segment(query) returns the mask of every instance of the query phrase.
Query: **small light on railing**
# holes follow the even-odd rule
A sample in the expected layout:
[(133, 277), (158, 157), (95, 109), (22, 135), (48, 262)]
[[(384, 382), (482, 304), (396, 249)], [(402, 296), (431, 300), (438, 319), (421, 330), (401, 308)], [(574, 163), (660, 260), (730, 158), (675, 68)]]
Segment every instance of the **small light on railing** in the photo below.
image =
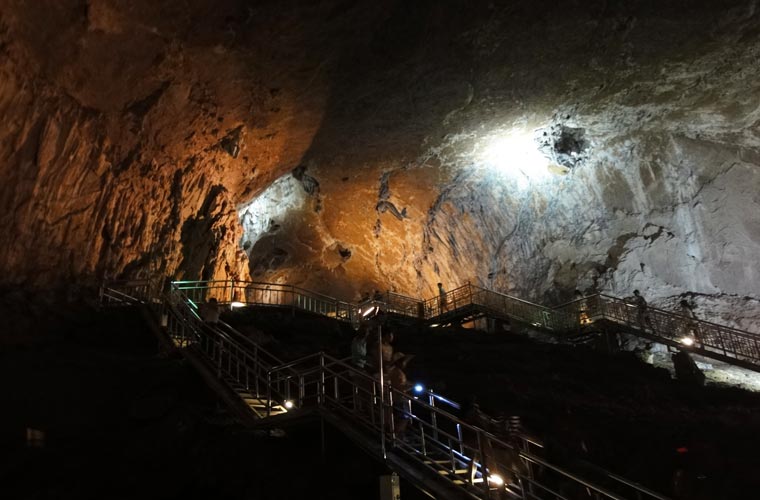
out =
[(493, 474), (488, 476), (488, 480), (489, 484), (498, 487), (504, 485), (504, 481), (502, 477), (496, 474)]
[(289, 410), (293, 408), (294, 407), (294, 403), (292, 401), (288, 400), (287, 399), (284, 403), (284, 407)]
[(230, 305), (231, 308), (236, 308), (243, 307), (246, 305), (242, 302), (236, 301), (232, 301)]
[(413, 390), (417, 393), (422, 393), (424, 390), (424, 386), (421, 384), (415, 384)]
[(367, 310), (362, 312), (362, 317), (366, 318), (372, 314), (377, 312), (379, 311), (379, 307), (378, 306), (374, 306), (367, 309)]
[(435, 328), (440, 326), (440, 324), (435, 323), (430, 325), (431, 328)]
[(694, 339), (690, 337), (684, 337), (679, 341), (683, 344), (687, 346), (692, 346), (694, 343)]

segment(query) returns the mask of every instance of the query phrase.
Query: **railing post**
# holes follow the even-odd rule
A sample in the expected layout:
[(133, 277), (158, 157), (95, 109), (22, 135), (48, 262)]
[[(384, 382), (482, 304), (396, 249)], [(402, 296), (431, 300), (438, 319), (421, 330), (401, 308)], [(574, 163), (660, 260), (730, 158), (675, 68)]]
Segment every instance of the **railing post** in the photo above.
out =
[[(436, 442), (438, 439), (437, 416), (437, 411), (433, 411), (431, 414), (431, 422), (433, 429), (433, 438)], [(428, 393), (429, 405), (435, 409), (435, 398), (431, 389)]]
[(380, 402), (379, 406), (380, 412), (379, 416), (380, 422), (380, 433), (381, 447), (382, 457), (385, 461), (387, 457), (386, 449), (385, 432), (385, 416), (384, 393), (384, 387), (380, 384)]
[(217, 377), (221, 379), (222, 365), (222, 353), (223, 351), (222, 342), (221, 339), (218, 343), (216, 342), (215, 341), (214, 345), (219, 347), (216, 349), (218, 358), (217, 363)]
[(456, 425), (458, 442), (459, 446), (459, 453), (464, 456), (464, 446), (462, 429), (461, 424), (457, 423)]
[(451, 438), (452, 437), (448, 437), (448, 444), (450, 463), (451, 469), (450, 467), (451, 476), (452, 478), (456, 476), (456, 459), (454, 453), (454, 449), (452, 445)]
[(271, 416), (272, 400), (272, 396), (271, 394), (272, 390), (271, 371), (267, 371), (267, 402), (266, 409), (267, 417)]
[[(488, 475), (486, 463), (486, 455), (484, 451), (483, 439), (488, 439), (483, 437), (479, 429), (476, 434), (477, 438), (478, 450), (480, 457), (480, 463), (481, 475), (483, 482), (483, 486), (486, 498), (490, 498), (490, 489), (488, 479)], [(472, 460), (472, 473), (471, 479), (475, 480), (472, 476), (474, 476), (476, 471), (475, 457), (473, 455)], [(461, 441), (461, 433), (460, 435), (460, 443)]]
[(256, 345), (254, 349), (254, 368), (255, 372), (254, 373), (254, 383), (256, 395), (258, 397), (260, 397), (260, 389), (259, 376), (260, 368), (258, 359), (259, 355), (258, 345)]
[(299, 389), (298, 406), (300, 409), (303, 405), (305, 394), (305, 385), (304, 376), (300, 374), (299, 379)]
[(419, 424), (420, 429), (421, 443), (421, 447), (422, 454), (423, 456), (427, 456), (425, 431), (425, 429), (423, 424), (421, 420)]
[(320, 353), (320, 375), (318, 391), (318, 403), (320, 406), (325, 404), (325, 366), (324, 355)]
[(389, 386), (388, 391), (388, 401), (387, 405), (390, 423), (389, 424), (390, 435), (391, 447), (395, 446), (395, 417), (393, 409), (393, 395), (392, 386)]
[(376, 407), (377, 397), (377, 388), (375, 383), (373, 380), (372, 387), (371, 401), (370, 408), (371, 422), (374, 427), (376, 420), (375, 412), (374, 408)]
[(717, 327), (716, 331), (718, 339), (720, 343), (720, 347), (723, 352), (723, 356), (727, 356), (727, 352), (725, 342), (721, 333), (721, 329)]

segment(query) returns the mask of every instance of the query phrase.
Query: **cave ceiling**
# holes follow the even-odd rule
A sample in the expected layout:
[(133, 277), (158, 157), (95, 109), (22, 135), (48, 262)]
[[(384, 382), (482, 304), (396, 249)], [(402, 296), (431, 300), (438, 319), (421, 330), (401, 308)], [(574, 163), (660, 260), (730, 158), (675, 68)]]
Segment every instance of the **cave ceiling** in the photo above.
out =
[(10, 243), (0, 247), (0, 268), (7, 284), (36, 286), (163, 273), (183, 279), (252, 279), (296, 284), (351, 300), (367, 289), (392, 290), (412, 296), (432, 296), (439, 281), (449, 288), (468, 282), (548, 303), (569, 298), (575, 288), (627, 296), (636, 287), (656, 304), (669, 308), (685, 295), (713, 317), (753, 330), (760, 322), (760, 193), (759, 153), (760, 95), (760, 16), (753, 1), (447, 1), (39, 0), (0, 0), (0, 175), (0, 227)]

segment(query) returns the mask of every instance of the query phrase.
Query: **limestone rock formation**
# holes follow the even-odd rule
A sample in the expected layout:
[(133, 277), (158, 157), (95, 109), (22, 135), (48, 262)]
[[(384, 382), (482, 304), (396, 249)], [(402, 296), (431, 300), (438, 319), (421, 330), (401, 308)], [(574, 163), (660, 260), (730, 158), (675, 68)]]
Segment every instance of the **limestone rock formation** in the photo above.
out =
[(202, 1), (41, 0), (32, 8), (18, 0), (0, 0), (0, 176), (0, 228), (9, 243), (0, 247), (0, 268), (5, 283), (30, 286), (159, 272), (186, 279), (241, 277), (298, 284), (350, 299), (367, 289), (392, 289), (411, 296), (431, 296), (440, 280), (450, 289), (467, 281), (548, 303), (569, 299), (576, 288), (625, 296), (638, 287), (652, 304), (671, 309), (685, 295), (696, 303), (699, 316), (760, 332), (760, 213), (759, 96), (760, 14), (753, 0), (676, 0), (669, 2), (431, 1)]

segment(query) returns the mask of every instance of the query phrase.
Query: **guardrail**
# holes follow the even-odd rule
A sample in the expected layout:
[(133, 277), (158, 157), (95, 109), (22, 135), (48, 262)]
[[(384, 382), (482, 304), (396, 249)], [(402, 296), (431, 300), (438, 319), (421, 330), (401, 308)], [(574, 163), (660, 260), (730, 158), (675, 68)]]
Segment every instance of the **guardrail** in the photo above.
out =
[(477, 498), (495, 498), (500, 491), (511, 498), (542, 499), (573, 498), (582, 491), (592, 492), (595, 498), (623, 499), (630, 498), (667, 500), (664, 496), (608, 473), (593, 483), (528, 452), (531, 442), (522, 438), (509, 442), (453, 415), (436, 405), (436, 400), (455, 406), (456, 404), (431, 393), (418, 397), (385, 384), (348, 364), (323, 353), (317, 353), (286, 364), (227, 325), (213, 326), (202, 323), (189, 296), (179, 287), (174, 289), (167, 303), (170, 318), (167, 330), (182, 345), (194, 345), (217, 371), (217, 376), (245, 387), (264, 399), (268, 409), (278, 406), (297, 408), (313, 407), (341, 419), (342, 423), (358, 430), (393, 453), (400, 453), (419, 469), (434, 472), (435, 481), (445, 481), (451, 486)]
[(459, 309), (474, 306), (481, 312), (513, 318), (534, 326), (554, 331), (562, 331), (568, 328), (572, 320), (565, 312), (559, 311), (508, 295), (479, 287), (467, 284), (446, 293), (445, 299), (439, 296), (425, 301), (424, 306), (426, 319), (432, 319), (453, 314)]
[(722, 325), (687, 317), (652, 307), (641, 308), (629, 301), (601, 294), (581, 298), (553, 309), (472, 285), (468, 284), (446, 293), (445, 299), (440, 296), (424, 301), (425, 319), (432, 320), (439, 318), (443, 320), (461, 310), (472, 307), (479, 313), (494, 316), (505, 316), (542, 329), (558, 333), (568, 333), (601, 321), (606, 321), (619, 325), (632, 332), (710, 357), (730, 362), (734, 359), (747, 367), (760, 368), (760, 336), (755, 334)]
[[(748, 368), (760, 370), (760, 336), (746, 331), (688, 317), (651, 307), (643, 311), (635, 304), (622, 299), (600, 294), (592, 295), (564, 304), (553, 309), (498, 292), (467, 284), (448, 292), (444, 300), (439, 296), (422, 301), (391, 292), (384, 293), (381, 298), (357, 305), (295, 286), (256, 282), (222, 281), (180, 281), (172, 283), (172, 288), (195, 303), (200, 303), (214, 296), (221, 304), (271, 306), (284, 307), (326, 316), (358, 325), (363, 308), (377, 305), (389, 313), (432, 322), (438, 319), (442, 321), (470, 308), (479, 314), (508, 317), (539, 328), (561, 334), (577, 331), (583, 327), (602, 321), (616, 324), (633, 333), (727, 362), (734, 362)], [(158, 294), (157, 280), (143, 279), (108, 282), (100, 288), (101, 303), (111, 305), (145, 302)]]
[(99, 298), (100, 304), (106, 306), (129, 305), (142, 302), (146, 302), (158, 295), (158, 287), (155, 281), (149, 278), (144, 279), (124, 280), (114, 280), (104, 281), (99, 288)]
[(562, 305), (557, 309), (564, 311), (567, 316), (574, 318), (576, 326), (605, 320), (642, 333), (656, 340), (677, 345), (681, 348), (697, 352), (706, 356), (720, 356), (760, 366), (760, 336), (749, 332), (677, 314), (652, 307), (640, 308), (637, 304), (621, 299), (601, 294), (596, 294)]
[(298, 287), (291, 285), (284, 285), (268, 283), (239, 281), (220, 281), (178, 281), (172, 282), (173, 289), (177, 290), (196, 303), (200, 303), (213, 297), (217, 299), (219, 303), (234, 306), (249, 305), (287, 307), (297, 310), (308, 312), (350, 322), (358, 321), (358, 309), (356, 305)]

